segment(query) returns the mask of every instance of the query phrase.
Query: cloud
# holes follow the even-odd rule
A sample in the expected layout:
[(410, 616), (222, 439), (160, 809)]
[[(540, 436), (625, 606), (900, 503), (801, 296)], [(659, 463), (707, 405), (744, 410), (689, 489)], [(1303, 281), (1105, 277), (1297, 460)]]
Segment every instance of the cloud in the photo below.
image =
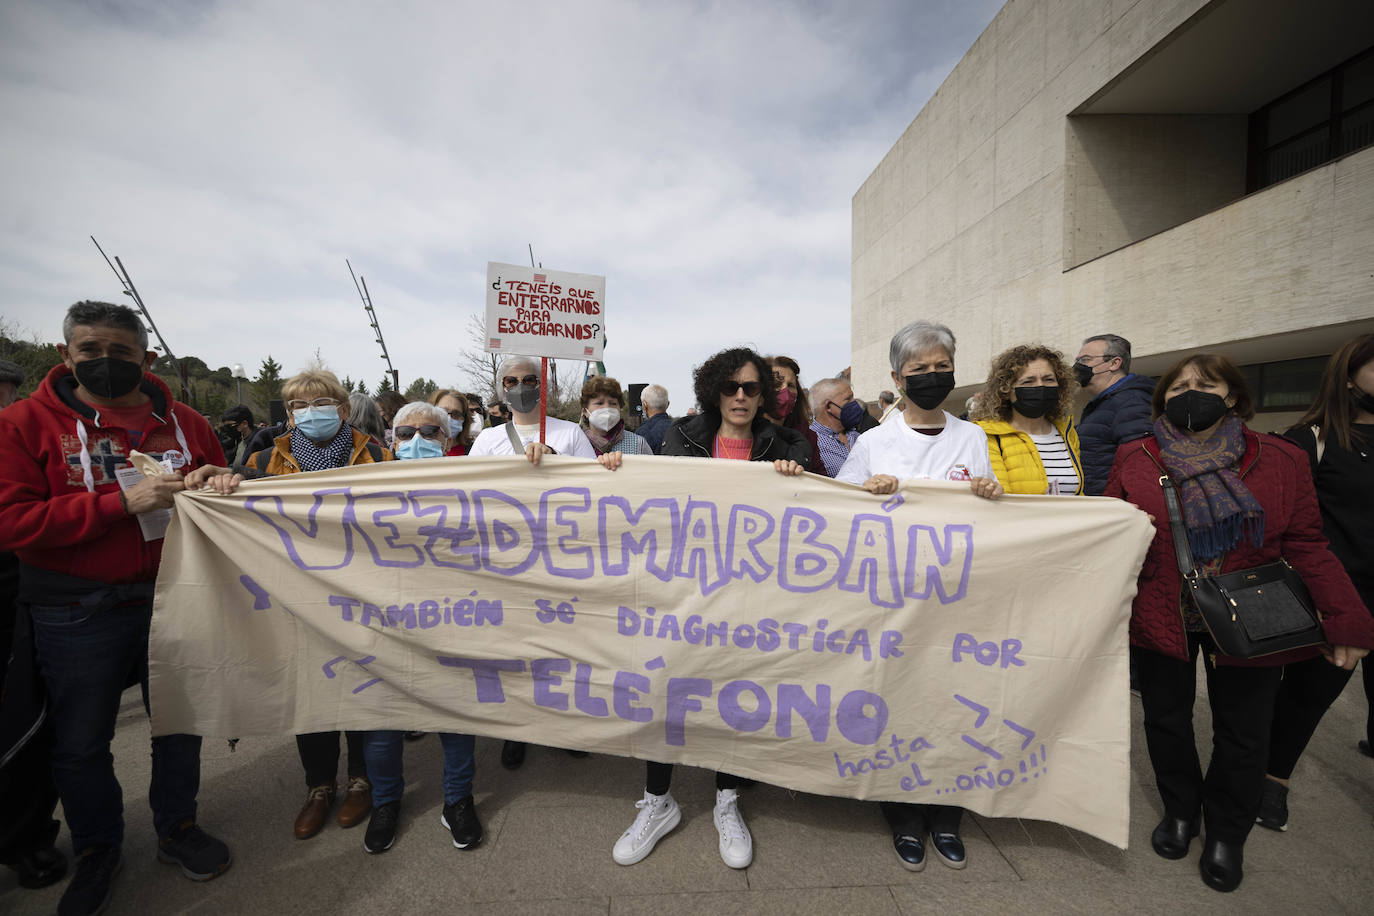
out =
[(6, 317), (47, 337), (56, 332), (61, 307), (82, 297), (118, 299), (118, 287), (86, 237), (91, 233), (125, 261), (172, 348), (220, 364), (256, 365), (270, 352), (292, 372), (318, 350), (339, 373), (376, 380), (383, 368), (343, 259), (366, 276), (402, 384), (419, 375), (456, 383), (465, 315), (480, 310), (486, 261), (524, 262), (528, 244), (548, 267), (607, 275), (608, 370), (623, 381), (658, 381), (671, 388), (675, 410), (686, 409), (691, 367), (713, 351), (742, 341), (796, 357), (811, 380), (848, 365), (849, 199), (995, 12), (997, 2), (724, 3), (530, 2), (519, 4), (247, 1), (232, 3), (11, 3), (0, 9), (0, 107), (7, 126), (7, 180), (0, 215), (0, 289)]

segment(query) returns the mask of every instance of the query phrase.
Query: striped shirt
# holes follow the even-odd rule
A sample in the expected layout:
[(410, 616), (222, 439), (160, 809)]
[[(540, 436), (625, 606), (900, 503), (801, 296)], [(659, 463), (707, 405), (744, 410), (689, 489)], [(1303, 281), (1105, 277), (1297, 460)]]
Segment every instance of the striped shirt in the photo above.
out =
[(1056, 431), (1046, 435), (1030, 435), (1046, 472), (1048, 480), (1047, 493), (1054, 495), (1064, 494), (1069, 496), (1077, 492), (1079, 480), (1066, 440)]

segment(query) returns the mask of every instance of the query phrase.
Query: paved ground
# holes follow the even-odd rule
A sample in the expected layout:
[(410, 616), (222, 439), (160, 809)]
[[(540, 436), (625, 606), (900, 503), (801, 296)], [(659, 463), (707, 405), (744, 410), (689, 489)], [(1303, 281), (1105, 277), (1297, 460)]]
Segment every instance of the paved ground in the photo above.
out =
[[(439, 743), (432, 736), (407, 746), (408, 787), (397, 844), (381, 857), (362, 852), (363, 827), (345, 831), (332, 824), (312, 841), (295, 841), (290, 828), (304, 793), (293, 740), (245, 739), (232, 754), (222, 740), (206, 741), (199, 820), (231, 845), (236, 862), (217, 880), (198, 886), (157, 861), (147, 797), (148, 727), (135, 690), (126, 694), (115, 743), (116, 765), (126, 789), (128, 836), (110, 914), (213, 913), (388, 913), (393, 912), (615, 914), (840, 914), (1084, 912), (1367, 912), (1374, 887), (1374, 762), (1356, 752), (1366, 710), (1357, 675), (1324, 722), (1295, 774), (1288, 833), (1255, 830), (1246, 848), (1246, 880), (1234, 895), (1218, 895), (1199, 882), (1195, 855), (1178, 863), (1159, 859), (1149, 848), (1149, 833), (1161, 814), (1142, 745), (1139, 700), (1133, 702), (1134, 738), (1130, 849), (1123, 852), (1078, 832), (1043, 822), (968, 817), (964, 824), (971, 865), (958, 873), (931, 862), (922, 874), (906, 873), (894, 857), (878, 808), (873, 804), (793, 793), (762, 786), (745, 791), (743, 807), (755, 841), (755, 863), (745, 871), (731, 871), (719, 861), (711, 815), (711, 774), (680, 767), (673, 790), (683, 807), (683, 823), (642, 863), (625, 869), (611, 862), (610, 846), (635, 815), (633, 804), (642, 791), (642, 763), (610, 757), (575, 759), (556, 751), (533, 748), (524, 769), (511, 773), (498, 766), (499, 741), (478, 739), (478, 807), (488, 832), (480, 849), (456, 851), (440, 824)], [(0, 914), (52, 913), (66, 883), (38, 892), (19, 889), (10, 871), (0, 868)], [(70, 853), (65, 829), (58, 845)]]

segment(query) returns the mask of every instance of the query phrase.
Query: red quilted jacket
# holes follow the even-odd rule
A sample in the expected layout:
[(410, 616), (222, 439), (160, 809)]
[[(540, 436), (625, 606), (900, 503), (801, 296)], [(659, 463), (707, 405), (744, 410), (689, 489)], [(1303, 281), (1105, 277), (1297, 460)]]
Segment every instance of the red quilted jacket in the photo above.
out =
[[(1323, 619), (1323, 628), (1329, 643), (1374, 649), (1374, 618), (1366, 611), (1344, 568), (1329, 550), (1325, 539), (1307, 454), (1287, 440), (1245, 429), (1246, 451), (1239, 467), (1241, 478), (1265, 510), (1263, 545), (1257, 549), (1244, 539), (1224, 557), (1223, 573), (1286, 559), (1303, 578)], [(1140, 572), (1130, 625), (1131, 645), (1181, 659), (1187, 659), (1187, 639), (1180, 607), (1181, 582), (1160, 477), (1164, 474), (1157, 441), (1152, 435), (1119, 447), (1104, 495), (1125, 499), (1154, 517), (1156, 532)], [(1219, 664), (1271, 666), (1286, 664), (1316, 655), (1319, 651), (1313, 647), (1246, 660), (1218, 655)]]

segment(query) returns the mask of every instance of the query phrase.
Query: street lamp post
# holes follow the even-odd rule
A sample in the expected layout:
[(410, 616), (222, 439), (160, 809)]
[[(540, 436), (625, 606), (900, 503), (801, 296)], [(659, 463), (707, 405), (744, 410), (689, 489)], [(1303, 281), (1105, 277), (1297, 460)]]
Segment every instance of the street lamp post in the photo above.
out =
[(236, 379), (237, 391), (237, 400), (239, 405), (242, 405), (242, 393), (241, 388), (243, 379), (247, 377), (243, 364), (234, 364), (231, 368), (231, 376)]

